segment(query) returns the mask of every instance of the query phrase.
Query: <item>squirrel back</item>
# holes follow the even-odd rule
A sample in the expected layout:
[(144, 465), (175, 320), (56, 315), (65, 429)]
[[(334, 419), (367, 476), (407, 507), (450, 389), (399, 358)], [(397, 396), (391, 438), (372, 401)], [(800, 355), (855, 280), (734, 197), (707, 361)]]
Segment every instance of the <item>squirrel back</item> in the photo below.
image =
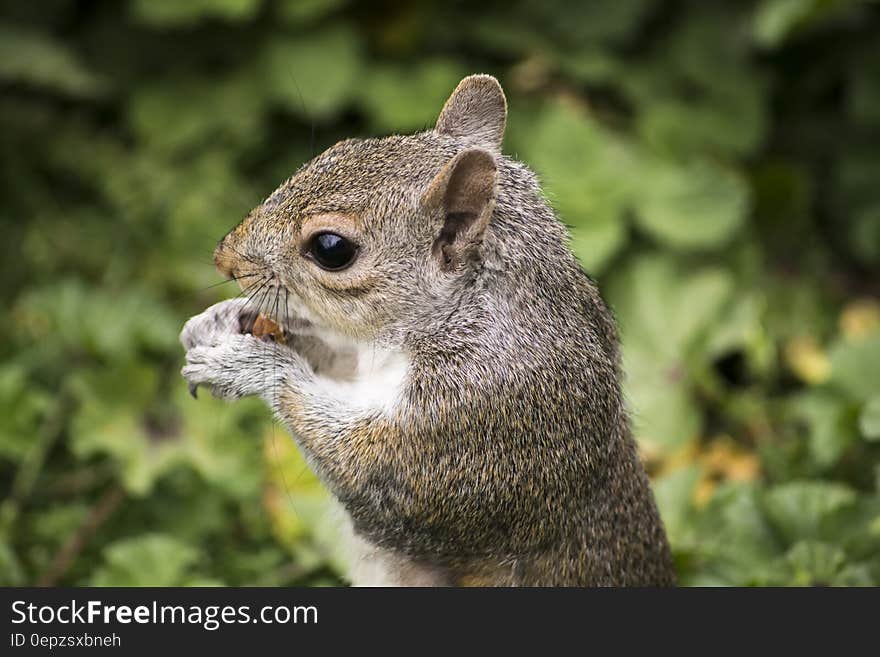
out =
[[(517, 162), (498, 157), (499, 182), (493, 217), (483, 237), (481, 267), (463, 287), (458, 303), (433, 330), (408, 333), (408, 346), (414, 358), (407, 403), (418, 411), (409, 430), (420, 438), (405, 460), (413, 465), (404, 472), (389, 471), (372, 492), (386, 497), (407, 496), (408, 522), (404, 530), (391, 518), (379, 519), (365, 512), (360, 528), (364, 533), (415, 556), (445, 563), (455, 583), (510, 585), (669, 585), (675, 582), (665, 534), (631, 434), (620, 385), (621, 377), (616, 326), (596, 287), (569, 250), (567, 232), (544, 200), (534, 175)], [(357, 499), (346, 499), (346, 508), (358, 508)], [(481, 503), (473, 505), (475, 492)]]

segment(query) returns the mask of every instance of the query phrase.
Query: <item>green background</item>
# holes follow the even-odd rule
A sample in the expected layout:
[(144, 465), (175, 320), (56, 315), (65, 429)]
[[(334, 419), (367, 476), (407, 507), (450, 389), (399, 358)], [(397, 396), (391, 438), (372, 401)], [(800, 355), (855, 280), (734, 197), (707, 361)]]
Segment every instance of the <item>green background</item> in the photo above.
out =
[(484, 71), (501, 78), (511, 106), (505, 151), (538, 170), (552, 203), (572, 229), (574, 249), (612, 304), (620, 322), (634, 426), (666, 522), (682, 583), (741, 585), (880, 585), (880, 4), (853, 0), (766, 0), (722, 3), (650, 0), (356, 3), (344, 0), (150, 0), (28, 3), (2, 0), (0, 8), (0, 214), (3, 228), (0, 351), (0, 584), (273, 585), (339, 583), (339, 562), (327, 499), (286, 434), (254, 399), (232, 405), (187, 396), (177, 335), (186, 318), (236, 291), (221, 283), (210, 262), (214, 243), (303, 162), (341, 137), (407, 132), (429, 127), (459, 78)]

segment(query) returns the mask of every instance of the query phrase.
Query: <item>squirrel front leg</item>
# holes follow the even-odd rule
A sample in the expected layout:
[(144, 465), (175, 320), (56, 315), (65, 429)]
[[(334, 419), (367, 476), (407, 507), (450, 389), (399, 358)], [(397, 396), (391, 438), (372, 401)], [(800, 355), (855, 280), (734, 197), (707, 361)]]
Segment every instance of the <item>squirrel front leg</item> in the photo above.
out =
[(343, 395), (326, 384), (326, 378), (315, 373), (333, 369), (334, 360), (312, 348), (299, 350), (241, 333), (239, 317), (245, 307), (244, 300), (235, 299), (218, 303), (187, 322), (181, 334), (181, 341), (186, 350), (186, 364), (182, 372), (194, 395), (199, 386), (208, 387), (215, 396), (229, 400), (250, 396), (261, 397), (280, 420), (286, 424), (317, 469), (325, 476), (331, 486), (337, 483), (346, 490), (352, 485), (354, 473), (366, 473), (370, 454), (374, 452), (370, 445), (381, 421), (370, 412), (352, 406)]
[[(492, 459), (475, 459), (472, 450), (468, 455), (450, 450), (452, 436), (434, 436), (435, 423), (409, 414), (405, 396), (388, 406), (363, 406), (343, 382), (334, 382), (317, 372), (306, 356), (290, 347), (237, 333), (234, 305), (224, 301), (189, 322), (181, 338), (187, 349), (187, 363), (182, 372), (192, 388), (205, 384), (215, 396), (228, 399), (259, 395), (292, 433), (310, 463), (351, 516), (356, 531), (376, 543), (415, 554), (444, 553), (453, 545), (462, 550), (485, 552), (488, 548), (485, 531), (478, 531), (491, 517), (483, 499), (487, 493), (483, 483), (494, 463)], [(459, 467), (463, 458), (471, 461), (470, 467)]]
[(322, 377), (315, 375), (311, 370), (285, 380), (277, 393), (264, 398), (278, 419), (284, 423), (308, 458), (311, 464), (331, 489), (343, 501), (362, 496), (364, 487), (374, 480), (373, 469), (386, 458), (389, 439), (393, 431), (379, 412), (356, 407)]

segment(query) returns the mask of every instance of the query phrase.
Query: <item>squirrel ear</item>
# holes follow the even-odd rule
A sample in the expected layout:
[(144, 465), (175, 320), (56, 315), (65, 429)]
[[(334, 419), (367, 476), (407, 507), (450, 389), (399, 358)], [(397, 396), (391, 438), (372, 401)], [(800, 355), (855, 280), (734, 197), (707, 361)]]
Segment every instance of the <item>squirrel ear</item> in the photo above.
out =
[(447, 162), (433, 180), (421, 199), (423, 209), (432, 216), (440, 218), (440, 229), (432, 248), (432, 253), (440, 262), (442, 268), (448, 270), (453, 269), (466, 260), (479, 246), (495, 206), (497, 178), (497, 167), (494, 157), (489, 151), (479, 148), (474, 148), (463, 151)]
[(505, 95), (497, 79), (489, 75), (482, 74), (468, 76), (460, 82), (444, 105), (435, 127), (437, 133), (462, 138), (475, 145), (496, 153), (500, 153), (506, 123), (507, 107)]

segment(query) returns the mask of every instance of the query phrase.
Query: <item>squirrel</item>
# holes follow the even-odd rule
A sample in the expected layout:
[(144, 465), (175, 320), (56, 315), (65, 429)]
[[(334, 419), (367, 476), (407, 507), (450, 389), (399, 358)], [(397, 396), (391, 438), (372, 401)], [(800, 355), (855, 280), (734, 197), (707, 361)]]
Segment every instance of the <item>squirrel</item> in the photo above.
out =
[[(213, 259), (220, 274), (238, 281), (244, 296), (222, 302), (186, 322), (181, 337), (187, 356), (182, 373), (194, 393), (203, 384), (221, 399), (260, 396), (295, 437), (307, 460), (348, 515), (359, 555), (349, 574), (354, 584), (467, 586), (674, 586), (675, 576), (666, 536), (631, 430), (621, 388), (621, 367), (615, 322), (595, 286), (568, 247), (569, 234), (544, 197), (534, 173), (501, 152), (508, 104), (498, 80), (486, 74), (463, 79), (444, 105), (434, 128), (414, 135), (343, 140), (305, 164), (217, 244)], [(244, 327), (257, 313), (275, 322), (289, 339), (253, 335)]]

